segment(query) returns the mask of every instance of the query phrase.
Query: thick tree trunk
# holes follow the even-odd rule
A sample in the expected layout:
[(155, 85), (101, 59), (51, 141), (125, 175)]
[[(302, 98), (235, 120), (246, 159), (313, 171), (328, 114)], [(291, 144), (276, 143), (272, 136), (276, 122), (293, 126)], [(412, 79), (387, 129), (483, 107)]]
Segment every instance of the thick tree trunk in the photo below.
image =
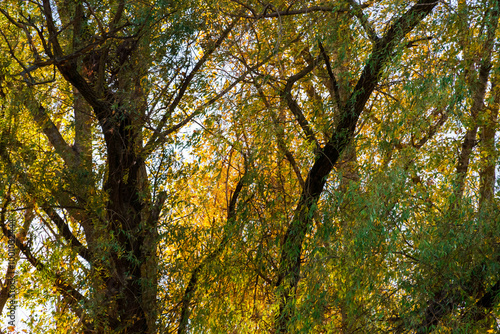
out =
[(136, 138), (141, 138), (139, 134), (133, 132), (130, 116), (126, 115), (124, 111), (117, 111), (115, 118), (107, 120), (105, 137), (107, 148), (107, 156), (108, 176), (103, 189), (109, 194), (106, 209), (107, 226), (102, 227), (105, 234), (97, 247), (108, 249), (105, 260), (99, 262), (103, 267), (99, 272), (105, 285), (101, 293), (105, 295), (96, 299), (106, 303), (101, 312), (109, 312), (112, 318), (116, 319), (115, 323), (109, 325), (112, 330), (122, 333), (155, 333), (156, 267), (156, 218), (149, 212), (150, 208), (147, 201), (147, 176), (144, 162), (138, 155)]

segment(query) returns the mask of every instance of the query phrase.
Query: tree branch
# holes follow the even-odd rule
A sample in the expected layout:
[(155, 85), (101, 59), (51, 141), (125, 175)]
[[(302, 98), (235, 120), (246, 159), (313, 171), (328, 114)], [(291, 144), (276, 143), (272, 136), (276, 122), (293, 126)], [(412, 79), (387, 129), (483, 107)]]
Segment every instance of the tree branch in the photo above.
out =
[[(239, 18), (235, 18), (230, 24), (222, 33), (214, 44), (210, 47), (206, 51), (203, 55), (194, 66), (188, 75), (184, 80), (181, 85), (176, 96), (159, 122), (155, 132), (151, 138), (146, 146), (154, 146), (153, 143), (156, 143), (160, 134), (162, 133), (167, 121), (177, 107), (181, 101), (187, 89), (191, 83), (195, 75), (202, 67), (208, 60), (209, 58), (222, 44), (234, 27), (239, 20)], [(186, 122), (180, 122), (179, 127), (184, 125), (192, 119), (196, 115), (194, 115)]]
[(454, 104), (450, 104), (447, 108), (442, 114), (438, 121), (436, 123), (431, 125), (427, 131), (426, 135), (420, 139), (417, 143), (414, 143), (413, 136), (412, 134), (411, 141), (412, 146), (418, 149), (419, 149), (430, 139), (435, 135), (437, 131), (446, 121), (450, 112), (453, 108)]
[(28, 106), (28, 108), (38, 126), (39, 126), (46, 136), (56, 151), (61, 157), (64, 161), (67, 166), (71, 168), (75, 168), (79, 165), (80, 159), (78, 153), (69, 146), (60, 133), (58, 129), (47, 114), (45, 108), (40, 104), (36, 103), (36, 106)]
[[(456, 168), (456, 177), (449, 209), (450, 215), (452, 217), (456, 216), (461, 204), (465, 186), (465, 181), (473, 148), (476, 144), (476, 140), (478, 127), (478, 117), (481, 111), (484, 107), (484, 100), (486, 92), (491, 68), (492, 54), (496, 32), (500, 15), (500, 0), (494, 1), (487, 30), (487, 37), (482, 50), (481, 63), (477, 81), (471, 83), (471, 88), (473, 92), (470, 114), (471, 122), (461, 146)], [(445, 288), (443, 283), (436, 294), (427, 303), (424, 313), (426, 315), (423, 321), (417, 326), (417, 333), (426, 333), (432, 327), (437, 325), (443, 317), (450, 313), (457, 304), (463, 299), (462, 294), (458, 287), (451, 287)], [(494, 299), (490, 299), (491, 295), (485, 294), (483, 298), (476, 302), (476, 307), (482, 307), (481, 312), (491, 307)], [(442, 295), (449, 296), (447, 301), (444, 305), (439, 299)], [(470, 287), (478, 282), (466, 282), (465, 286)], [(492, 290), (499, 290), (496, 283)]]
[[(52, 12), (51, 4), (50, 0), (43, 0), (43, 10), (46, 21), (49, 34), (50, 38), (49, 39), (49, 48), (52, 43), (55, 57), (59, 58), (63, 56), (63, 52), (58, 40), (57, 36), (58, 32), (54, 23)], [(52, 57), (52, 53), (48, 55)]]
[(302, 129), (307, 139), (311, 142), (315, 144), (315, 148), (317, 151), (321, 147), (314, 134), (309, 124), (300, 107), (296, 101), (292, 98), (291, 92), (293, 85), (299, 80), (308, 74), (314, 69), (320, 59), (316, 58), (307, 66), (299, 72), (292, 76), (287, 79), (286, 84), (283, 90), (280, 94), (281, 99), (286, 102), (290, 110), (295, 117), (297, 121)]
[(44, 206), (43, 209), (57, 227), (63, 238), (69, 242), (70, 246), (76, 250), (78, 254), (88, 262), (91, 263), (91, 258), (89, 250), (75, 237), (64, 220), (59, 215), (52, 207)]
[(307, 231), (310, 226), (317, 202), (322, 192), (328, 176), (334, 165), (353, 137), (357, 122), (372, 92), (382, 77), (382, 71), (393, 55), (396, 48), (407, 34), (438, 4), (430, 1), (420, 0), (390, 26), (384, 37), (378, 40), (351, 95), (341, 111), (341, 118), (330, 140), (320, 152), (309, 172), (305, 183), (306, 187), (302, 192), (298, 201), (293, 218), (285, 233), (280, 256), (277, 282), (276, 287), (279, 309), (276, 314), (275, 329), (276, 333), (287, 333), (289, 324), (294, 314), (293, 297), (300, 278), (302, 245)]
[(177, 131), (187, 124), (193, 119), (197, 116), (201, 114), (204, 109), (214, 103), (232, 89), (239, 83), (243, 81), (247, 75), (257, 69), (269, 60), (273, 56), (270, 56), (253, 66), (248, 68), (235, 80), (231, 84), (195, 110), (184, 119), (180, 122), (161, 132), (158, 128), (154, 128), (148, 127), (150, 130), (154, 131), (154, 135), (152, 136), (144, 147), (142, 155), (145, 156), (151, 154), (159, 142), (163, 141), (163, 138)]
[(332, 70), (329, 58), (325, 51), (325, 50), (321, 42), (319, 42), (319, 46), (321, 53), (326, 65), (328, 74), (330, 78), (334, 93), (334, 95), (336, 102), (338, 110), (342, 110), (342, 103), (340, 95), (340, 90), (336, 79)]
[(373, 43), (377, 43), (378, 42), (380, 38), (371, 24), (368, 20), (368, 17), (364, 14), (362, 9), (364, 9), (354, 0), (350, 0), (348, 1), (353, 10), (355, 16), (357, 17), (368, 36)]
[[(281, 17), (294, 15), (307, 14), (317, 12), (334, 13), (338, 13), (347, 12), (350, 10), (344, 10), (340, 9), (330, 6), (312, 6), (307, 8), (295, 9), (291, 9), (289, 8), (285, 10), (276, 10), (272, 12), (268, 12), (269, 6), (265, 6), (261, 13), (257, 15), (256, 11), (244, 5), (241, 2), (233, 0), (251, 11), (253, 15), (251, 16), (240, 14), (229, 14), (229, 15), (243, 18), (250, 19), (258, 20), (264, 18), (277, 18)], [(360, 8), (367, 8), (369, 5), (359, 5)]]
[(495, 36), (498, 25), (498, 21), (500, 17), (500, 0), (497, 1), (491, 14), (491, 21), (488, 25), (487, 38), (484, 46), (477, 80), (472, 88), (473, 94), (473, 100), (470, 112), (471, 118), (471, 124), (466, 133), (461, 148), (456, 168), (456, 173), (457, 177), (453, 195), (454, 199), (453, 207), (457, 207), (461, 201), (465, 187), (465, 181), (473, 148), (477, 144), (478, 118), (479, 114), (484, 107), (484, 100), (487, 88), (491, 68), (492, 58)]
[(255, 82), (253, 83), (256, 87), (259, 95), (263, 101), (264, 104), (271, 114), (272, 119), (274, 124), (276, 128), (276, 132), (278, 148), (282, 151), (292, 167), (302, 189), (306, 188), (305, 187), (305, 183), (300, 171), (300, 170), (294, 157), (287, 147), (284, 138), (284, 131), (280, 126), (275, 114), (272, 110), (272, 108), (269, 102), (263, 92), (261, 87)]
[[(73, 287), (65, 282), (63, 278), (59, 273), (53, 274), (55, 279), (53, 284), (70, 305), (73, 311), (78, 317), (82, 319), (85, 313), (82, 306), (87, 302), (86, 298), (78, 291)], [(15, 245), (24, 255), (30, 264), (40, 272), (49, 271), (44, 263), (34, 256), (30, 248), (23, 243), (21, 239), (8, 229), (5, 219), (6, 203), (4, 202), (0, 216), (0, 228), (5, 236), (9, 236), (10, 240), (13, 240)]]

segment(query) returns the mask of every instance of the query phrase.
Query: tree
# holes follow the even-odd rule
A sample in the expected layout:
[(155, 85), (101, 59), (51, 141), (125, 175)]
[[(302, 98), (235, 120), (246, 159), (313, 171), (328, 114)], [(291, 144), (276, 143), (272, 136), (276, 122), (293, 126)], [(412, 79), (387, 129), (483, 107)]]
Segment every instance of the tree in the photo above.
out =
[[(8, 2), (2, 5), (3, 69), (2, 98), (3, 114), (1, 151), (4, 180), (2, 223), (4, 235), (8, 233), (7, 220), (17, 218), (14, 212), (25, 206), (38, 213), (34, 230), (47, 228), (50, 232), (25, 242), (21, 236), (16, 237), (15, 243), (31, 266), (37, 270), (37, 284), (40, 288), (52, 286), (60, 298), (54, 308), (71, 308), (72, 316), (57, 315), (71, 323), (77, 319), (81, 332), (156, 333), (157, 256), (158, 221), (167, 193), (157, 184), (151, 184), (147, 169), (157, 149), (172, 141), (171, 135), (201, 112), (203, 104), (217, 96), (207, 91), (211, 78), (199, 72), (225, 42), (238, 19), (215, 20), (218, 11), (209, 4), (157, 2), (156, 3), (47, 1), (17, 4)], [(183, 114), (186, 109), (192, 110), (190, 115)]]
[[(495, 328), (494, 297), (497, 293), (495, 252), (493, 248), (497, 213), (493, 202), (487, 212), (476, 209), (493, 193), (495, 155), (490, 138), (486, 154), (477, 138), (478, 118), (483, 116), (485, 133), (496, 132), (489, 125), (496, 116), (495, 90), (484, 84), (493, 66), (488, 55), (496, 35), (496, 2), (483, 2), (477, 5), (420, 3), (412, 7), (392, 3), (375, 7), (345, 2), (334, 9), (331, 21), (310, 11), (306, 17), (295, 14), (307, 11), (277, 6), (264, 12), (254, 7), (247, 7), (254, 17), (279, 18), (280, 41), (295, 40), (288, 50), (282, 47), (282, 56), (253, 72), (245, 83), (221, 107), (225, 114), (215, 114), (205, 122), (208, 146), (196, 148), (197, 152), (222, 152), (208, 164), (220, 160), (229, 169), (243, 170), (224, 156), (236, 149), (246, 158), (247, 193), (241, 200), (238, 216), (240, 221), (226, 254), (221, 255), (233, 269), (216, 268), (206, 273), (205, 292), (199, 291), (192, 321), (202, 327), (210, 317), (224, 319), (224, 331), (273, 332), (421, 332), (459, 330), (483, 332)], [(202, 307), (214, 299), (213, 288), (222, 285), (227, 296), (222, 311), (210, 313)], [(387, 11), (399, 14), (383, 28), (377, 21)], [(394, 49), (386, 54), (375, 46), (385, 38)], [(322, 151), (336, 135), (341, 144), (333, 145), (331, 156)], [(314, 186), (318, 189), (309, 205), (303, 191)], [(399, 39), (390, 39), (392, 26), (397, 32), (398, 23), (405, 27)], [(233, 56), (238, 66), (245, 68), (246, 52)], [(343, 112), (351, 98), (359, 113)], [(252, 33), (256, 40), (264, 40), (265, 28)], [(463, 163), (475, 155), (477, 164)], [(357, 51), (357, 58), (345, 57)]]
[[(76, 326), (83, 333), (196, 333), (200, 332), (349, 333), (385, 332), (420, 333), (447, 331), (483, 332), (496, 329), (498, 282), (498, 216), (495, 168), (497, 161), (495, 137), (498, 108), (496, 45), (500, 4), (495, 0), (464, 2), (399, 1), (273, 2), (240, 1), (212, 2), (43, 1), (1, 5), (0, 33), (2, 38), (0, 152), (2, 210), (0, 219), (4, 240), (13, 239), (21, 254), (16, 282), (33, 282), (18, 289), (23, 305), (42, 317), (29, 319), (32, 332), (67, 332)], [(23, 229), (14, 237), (8, 223), (22, 221)]]

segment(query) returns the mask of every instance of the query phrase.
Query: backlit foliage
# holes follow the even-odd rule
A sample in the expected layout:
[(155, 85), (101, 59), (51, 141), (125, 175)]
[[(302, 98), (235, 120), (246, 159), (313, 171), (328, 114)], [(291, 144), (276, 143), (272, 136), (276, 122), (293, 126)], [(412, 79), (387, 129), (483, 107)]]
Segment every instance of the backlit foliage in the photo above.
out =
[(496, 179), (500, 65), (498, 56), (500, 1), (268, 1), (19, 1), (5, 0), (0, 6), (0, 191), (3, 268), (0, 304), (5, 314), (9, 221), (17, 224), (16, 299), (28, 316), (19, 327), (38, 333), (428, 333), (481, 333), (498, 331), (499, 252), (500, 225)]

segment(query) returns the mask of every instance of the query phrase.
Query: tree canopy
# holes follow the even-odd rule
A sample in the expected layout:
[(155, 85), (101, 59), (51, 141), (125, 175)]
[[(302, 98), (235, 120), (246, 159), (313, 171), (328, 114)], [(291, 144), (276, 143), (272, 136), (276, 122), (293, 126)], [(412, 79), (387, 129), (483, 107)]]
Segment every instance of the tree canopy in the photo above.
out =
[[(500, 0), (462, 1), (369, 1), (141, 0), (44, 0), (22, 1), (4, 0), (0, 6), (0, 217), (1, 238), (0, 305), (6, 331), (42, 333), (480, 333), (500, 331), (500, 247), (500, 198), (497, 183), (498, 143), (496, 134), (500, 101), (499, 28)], [(8, 303), (13, 301), (28, 314), (17, 329), (8, 322)]]

